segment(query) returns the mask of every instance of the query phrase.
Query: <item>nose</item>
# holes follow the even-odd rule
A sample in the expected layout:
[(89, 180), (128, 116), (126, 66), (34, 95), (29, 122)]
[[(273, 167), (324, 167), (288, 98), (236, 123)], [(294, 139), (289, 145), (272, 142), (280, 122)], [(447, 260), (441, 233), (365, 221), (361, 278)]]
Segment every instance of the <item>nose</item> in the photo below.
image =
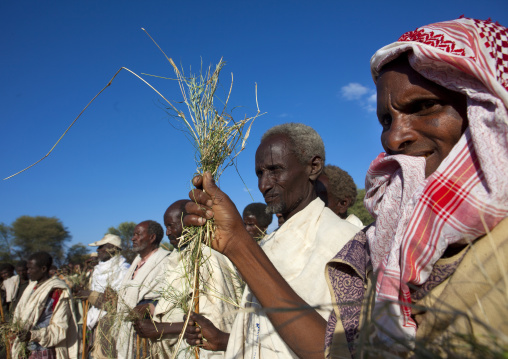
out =
[(259, 177), (258, 178), (258, 187), (261, 193), (264, 194), (273, 187), (273, 182), (271, 177), (270, 174), (265, 172)]
[(417, 133), (412, 126), (411, 119), (406, 116), (401, 114), (393, 113), (392, 116), (389, 128), (383, 131), (381, 138), (382, 144), (385, 150), (389, 154), (404, 154), (404, 153), (412, 143), (416, 142), (417, 138)]

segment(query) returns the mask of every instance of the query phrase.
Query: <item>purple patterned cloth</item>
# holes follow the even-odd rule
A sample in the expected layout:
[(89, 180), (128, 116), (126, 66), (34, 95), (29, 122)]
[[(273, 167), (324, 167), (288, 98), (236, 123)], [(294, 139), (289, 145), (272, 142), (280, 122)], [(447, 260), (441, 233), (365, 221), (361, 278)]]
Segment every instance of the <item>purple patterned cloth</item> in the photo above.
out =
[[(337, 303), (328, 320), (325, 341), (325, 349), (331, 348), (333, 341), (333, 335), (339, 319), (342, 323), (352, 358), (356, 353), (355, 343), (358, 338), (360, 329), (360, 317), (367, 286), (367, 274), (371, 268), (367, 238), (364, 232), (369, 228), (357, 233), (327, 265), (326, 270), (333, 299)], [(433, 289), (453, 274), (467, 251), (467, 248), (450, 257), (439, 260), (435, 265), (427, 281), (421, 286), (412, 288), (411, 296), (413, 301), (420, 300)]]
[(50, 349), (46, 349), (37, 351), (32, 351), (29, 357), (29, 359), (56, 359), (56, 352), (54, 348), (48, 348)]
[(330, 348), (333, 340), (333, 335), (337, 322), (339, 316), (344, 328), (350, 351), (353, 357), (355, 353), (355, 349), (354, 344), (359, 332), (359, 323), (363, 300), (367, 286), (367, 281), (366, 274), (370, 264), (367, 247), (367, 238), (364, 231), (359, 231), (327, 265), (327, 273), (332, 293), (332, 297), (337, 304), (332, 312), (328, 321), (325, 342), (325, 348)]

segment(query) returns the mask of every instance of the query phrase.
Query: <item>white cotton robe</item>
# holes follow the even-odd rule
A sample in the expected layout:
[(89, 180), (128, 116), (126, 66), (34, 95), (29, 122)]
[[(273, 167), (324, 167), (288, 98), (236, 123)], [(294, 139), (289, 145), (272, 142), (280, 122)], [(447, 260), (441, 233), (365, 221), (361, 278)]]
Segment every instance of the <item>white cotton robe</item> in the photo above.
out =
[[(74, 310), (73, 300), (69, 289), (65, 282), (57, 278), (53, 277), (45, 281), (34, 291), (34, 287), (39, 283), (35, 282), (30, 282), (24, 292), (14, 312), (13, 320), (23, 323), (25, 329), (31, 329), (38, 321), (44, 311), (49, 294), (54, 289), (62, 289), (62, 293), (54, 310), (48, 327), (35, 330), (31, 330), (31, 340), (37, 342), (44, 347), (54, 347), (57, 359), (73, 359), (78, 358), (78, 331), (76, 317)], [(19, 358), (20, 343), (18, 339), (13, 342), (12, 354), (12, 358), (15, 359)]]
[[(240, 285), (236, 270), (231, 262), (221, 254), (205, 246), (203, 250), (203, 264), (200, 268), (200, 281), (199, 312), (213, 323), (219, 329), (226, 332), (230, 332), (238, 308), (234, 303), (239, 304), (241, 296), (239, 290)], [(162, 296), (154, 312), (154, 320), (161, 322), (182, 322), (184, 313), (174, 302), (169, 294), (177, 291), (181, 295), (186, 293), (190, 296), (192, 289), (184, 278), (185, 271), (184, 266), (186, 253), (175, 250), (170, 255), (167, 263), (168, 267), (166, 271), (165, 286)], [(152, 358), (162, 359), (171, 358), (176, 349), (175, 345), (178, 340), (178, 334), (174, 335), (165, 335), (159, 340), (153, 342), (152, 349)], [(200, 359), (224, 358), (224, 352), (216, 352), (200, 350)], [(189, 357), (188, 346), (184, 340), (178, 350), (178, 358)]]
[[(169, 252), (160, 248), (149, 257), (144, 265), (139, 268), (134, 279), (132, 279), (132, 275), (141, 259), (139, 255), (133, 261), (122, 282), (118, 295), (118, 299), (117, 312), (120, 318), (126, 315), (142, 300), (159, 300), (163, 282), (164, 271)], [(133, 359), (136, 341), (135, 334), (132, 323), (124, 320), (121, 320), (118, 330), (117, 346), (118, 359)]]
[[(118, 255), (96, 265), (92, 274), (91, 281), (90, 290), (102, 293), (109, 287), (117, 293), (120, 288), (120, 286), (130, 266), (126, 261), (124, 257), (120, 255)], [(87, 326), (90, 330), (94, 328), (100, 318), (104, 317), (106, 313), (103, 309), (96, 308), (95, 306), (91, 306), (87, 314)]]
[[(321, 306), (317, 311), (326, 321), (330, 314), (332, 301), (324, 274), (326, 263), (361, 229), (340, 218), (324, 205), (323, 201), (317, 198), (301, 211), (294, 215), (277, 230), (265, 238), (261, 243), (263, 249), (275, 267), (296, 293), (311, 306)], [(293, 351), (289, 348), (278, 334), (265, 313), (255, 310), (262, 309), (257, 299), (247, 285), (243, 295), (242, 304), (245, 309), (238, 314), (233, 325), (225, 357), (230, 358), (297, 358)]]

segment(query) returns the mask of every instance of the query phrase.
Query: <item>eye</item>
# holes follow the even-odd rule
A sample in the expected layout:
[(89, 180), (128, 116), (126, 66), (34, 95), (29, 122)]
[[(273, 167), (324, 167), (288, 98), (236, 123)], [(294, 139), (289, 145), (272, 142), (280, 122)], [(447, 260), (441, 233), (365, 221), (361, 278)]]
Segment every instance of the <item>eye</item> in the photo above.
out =
[(432, 113), (438, 109), (440, 104), (441, 103), (437, 100), (433, 99), (426, 99), (428, 100), (424, 100), (416, 102), (413, 107), (413, 113), (417, 114), (426, 115)]

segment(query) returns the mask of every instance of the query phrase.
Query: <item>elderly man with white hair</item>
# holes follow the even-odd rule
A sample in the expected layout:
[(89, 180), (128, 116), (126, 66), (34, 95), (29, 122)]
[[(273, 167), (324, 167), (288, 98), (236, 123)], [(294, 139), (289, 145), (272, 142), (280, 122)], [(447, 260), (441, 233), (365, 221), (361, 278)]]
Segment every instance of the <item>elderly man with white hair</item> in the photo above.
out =
[[(263, 136), (255, 157), (255, 169), (258, 180), (258, 187), (266, 202), (268, 214), (281, 213), (285, 222), (278, 230), (265, 237), (260, 246), (255, 242), (245, 228), (242, 218), (229, 197), (216, 186), (209, 172), (195, 178), (193, 182), (196, 187), (190, 194), (192, 201), (186, 205), (185, 225), (203, 225), (206, 219), (214, 218), (216, 240), (212, 241), (212, 247), (230, 259), (236, 267), (247, 284), (242, 301), (244, 309), (236, 316), (231, 333), (221, 333), (199, 315), (193, 314), (191, 324), (197, 322), (199, 326), (187, 326), (186, 335), (188, 343), (202, 345), (205, 350), (225, 350), (225, 358), (272, 358), (323, 357), (325, 329), (332, 301), (323, 273), (328, 259), (341, 249), (361, 229), (335, 215), (316, 194), (315, 181), (322, 172), (325, 159), (324, 143), (318, 133), (310, 127), (299, 123), (287, 123), (270, 128)], [(300, 340), (297, 334), (305, 332), (304, 340)]]

